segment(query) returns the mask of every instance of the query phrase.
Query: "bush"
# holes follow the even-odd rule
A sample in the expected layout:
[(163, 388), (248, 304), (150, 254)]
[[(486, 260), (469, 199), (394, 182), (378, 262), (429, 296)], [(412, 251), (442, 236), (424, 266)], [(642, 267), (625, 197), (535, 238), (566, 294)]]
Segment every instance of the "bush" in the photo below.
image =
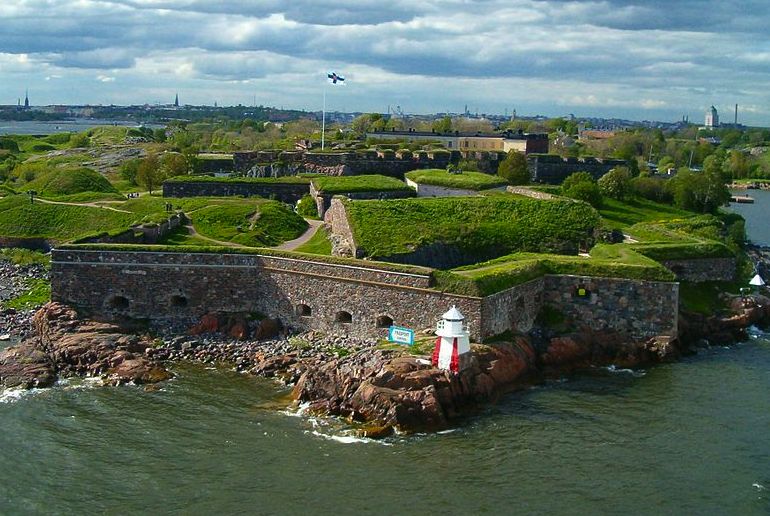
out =
[(617, 200), (622, 200), (626, 198), (630, 192), (630, 183), (631, 177), (630, 173), (626, 167), (616, 167), (600, 178), (597, 183), (602, 194)]
[(582, 182), (591, 183), (595, 183), (593, 176), (587, 172), (575, 172), (566, 178), (563, 182), (561, 186), (562, 190), (564, 193), (575, 185)]
[(317, 219), (319, 216), (317, 205), (314, 198), (311, 195), (307, 194), (298, 201), (296, 210), (297, 214), (305, 218)]
[(630, 188), (632, 193), (639, 196), (652, 201), (670, 204), (673, 200), (672, 194), (666, 187), (665, 180), (648, 177), (644, 177), (640, 176), (632, 179), (630, 183)]
[(498, 175), (510, 183), (516, 185), (521, 185), (529, 183), (529, 174), (526, 157), (523, 153), (511, 150), (499, 165), (498, 171)]
[(595, 208), (599, 209), (602, 205), (602, 193), (600, 188), (596, 183), (583, 181), (575, 184), (565, 191), (564, 195), (568, 197), (586, 202)]

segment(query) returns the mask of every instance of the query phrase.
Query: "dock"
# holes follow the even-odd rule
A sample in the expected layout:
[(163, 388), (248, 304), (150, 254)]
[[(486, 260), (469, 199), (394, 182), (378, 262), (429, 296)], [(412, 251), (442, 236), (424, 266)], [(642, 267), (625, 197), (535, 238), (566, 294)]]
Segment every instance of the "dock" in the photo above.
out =
[(730, 197), (730, 202), (740, 203), (747, 204), (754, 203), (754, 198), (751, 197), (746, 195), (735, 195)]

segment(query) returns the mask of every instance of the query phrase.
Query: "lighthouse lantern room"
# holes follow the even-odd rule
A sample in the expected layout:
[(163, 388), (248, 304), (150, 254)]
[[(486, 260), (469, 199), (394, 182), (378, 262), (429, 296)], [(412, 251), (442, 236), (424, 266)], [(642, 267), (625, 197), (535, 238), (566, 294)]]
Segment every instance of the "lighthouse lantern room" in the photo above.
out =
[(470, 366), (471, 353), (468, 328), (464, 321), (464, 315), (454, 306), (445, 313), (437, 324), (436, 333), (437, 337), (432, 359), (432, 364), (440, 369), (459, 372)]

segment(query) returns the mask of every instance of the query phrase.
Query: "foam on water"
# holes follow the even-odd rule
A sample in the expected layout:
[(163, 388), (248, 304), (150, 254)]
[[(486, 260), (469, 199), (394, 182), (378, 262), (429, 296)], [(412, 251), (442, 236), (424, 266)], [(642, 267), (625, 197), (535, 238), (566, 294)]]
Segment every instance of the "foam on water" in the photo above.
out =
[(629, 374), (635, 377), (643, 377), (648, 373), (643, 370), (636, 370), (628, 368), (619, 368), (614, 365), (610, 365), (604, 368), (608, 372), (615, 374)]

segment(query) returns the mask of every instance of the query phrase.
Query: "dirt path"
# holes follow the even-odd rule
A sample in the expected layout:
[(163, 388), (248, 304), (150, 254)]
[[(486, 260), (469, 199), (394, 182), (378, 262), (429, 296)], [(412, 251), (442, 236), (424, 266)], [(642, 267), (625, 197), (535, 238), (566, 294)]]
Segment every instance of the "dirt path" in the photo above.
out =
[(309, 223), (309, 228), (299, 237), (293, 240), (287, 241), (280, 245), (275, 247), (277, 250), (293, 250), (305, 243), (312, 238), (323, 223), (324, 222), (320, 220), (304, 219)]
[(202, 235), (196, 231), (192, 225), (187, 225), (182, 226), (188, 230), (188, 234), (195, 237), (206, 241), (211, 242), (217, 245), (229, 247), (243, 248), (250, 247), (244, 245), (225, 241), (221, 241)]
[(54, 201), (43, 199), (39, 197), (35, 197), (35, 202), (39, 202), (47, 204), (66, 205), (98, 208), (111, 210), (112, 211), (123, 213), (127, 213), (131, 214), (133, 212), (99, 204), (95, 203), (78, 203), (68, 202)]

